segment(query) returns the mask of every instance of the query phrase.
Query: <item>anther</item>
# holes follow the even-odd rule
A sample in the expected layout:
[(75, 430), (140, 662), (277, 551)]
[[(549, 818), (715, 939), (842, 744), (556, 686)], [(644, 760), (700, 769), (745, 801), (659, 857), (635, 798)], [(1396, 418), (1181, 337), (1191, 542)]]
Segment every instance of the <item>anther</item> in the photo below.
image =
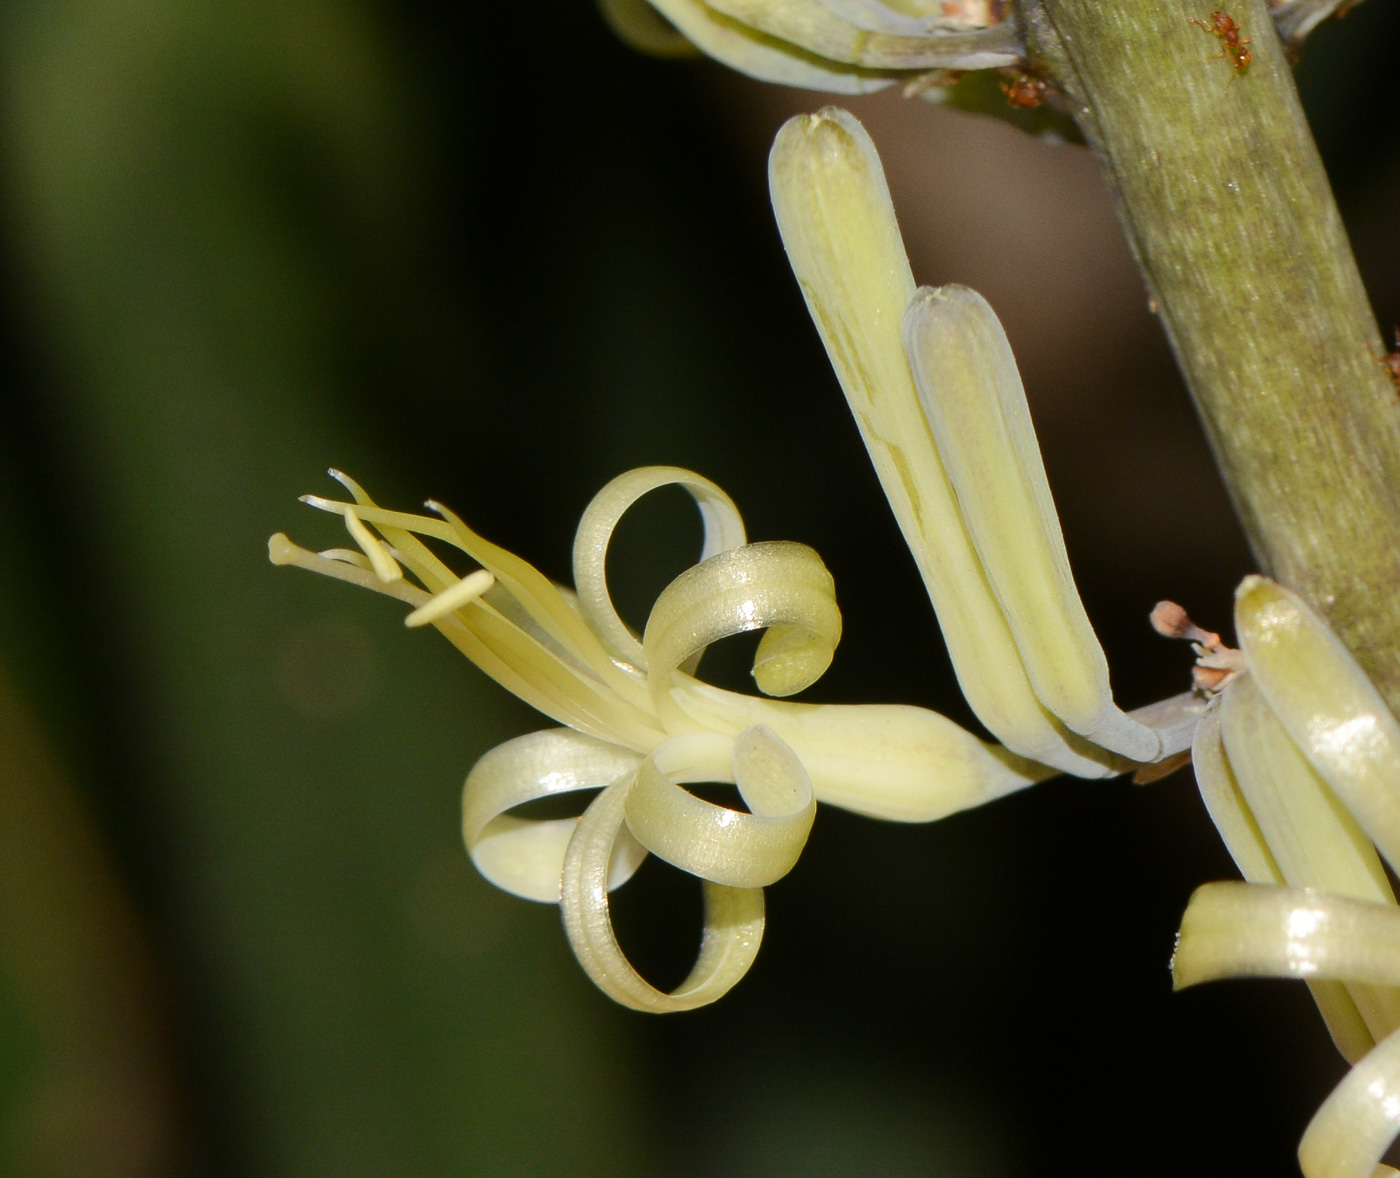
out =
[(1194, 685), (1197, 690), (1216, 695), (1248, 668), (1242, 652), (1225, 645), (1218, 634), (1205, 630), (1192, 621), (1180, 605), (1169, 601), (1162, 601), (1155, 606), (1150, 616), (1152, 627), (1165, 637), (1190, 641), (1197, 656), (1197, 663), (1192, 672)]
[(436, 595), (405, 617), (405, 625), (414, 628), (432, 623), (474, 601), (494, 585), (495, 579), (492, 573), (484, 568), (469, 574)]
[(402, 579), (402, 570), (389, 551), (378, 538), (374, 536), (360, 519), (353, 507), (345, 506), (344, 511), (344, 518), (347, 530), (369, 559), (375, 573), (381, 582), (388, 583)]

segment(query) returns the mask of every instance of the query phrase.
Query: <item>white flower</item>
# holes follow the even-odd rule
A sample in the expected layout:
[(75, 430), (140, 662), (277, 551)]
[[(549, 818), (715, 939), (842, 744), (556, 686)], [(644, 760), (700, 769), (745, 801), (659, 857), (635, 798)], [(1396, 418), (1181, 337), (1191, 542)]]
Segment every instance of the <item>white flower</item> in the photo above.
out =
[[(1175, 756), (1187, 747), (1202, 703), (1189, 693), (1129, 717), (1113, 704), (1104, 657), (1074, 587), (1014, 359), (996, 317), (981, 297), (963, 287), (915, 290), (874, 146), (851, 116), (829, 109), (783, 128), (770, 161), (775, 210), (792, 263), (899, 522), (924, 576), (965, 694), (1000, 745), (987, 744), (932, 711), (897, 705), (809, 705), (720, 691), (694, 677), (695, 665), (709, 643), (741, 631), (766, 629), (752, 668), (756, 684), (768, 696), (791, 696), (817, 679), (831, 662), (842, 629), (831, 576), (811, 548), (791, 542), (749, 543), (738, 510), (719, 487), (690, 471), (652, 466), (622, 474), (599, 493), (581, 519), (574, 546), (574, 591), (555, 585), (525, 561), (479, 537), (447, 509), (430, 503), (439, 518), (383, 510), (343, 474), (352, 502), (307, 497), (312, 506), (341, 515), (358, 548), (312, 553), (274, 535), (270, 557), (371, 588), (410, 603), (409, 625), (432, 624), (500, 684), (565, 726), (505, 743), (479, 760), (463, 791), (467, 849), (486, 878), (528, 899), (560, 902), (571, 946), (594, 982), (624, 1005), (659, 1011), (696, 1007), (725, 993), (753, 962), (763, 928), (762, 888), (791, 870), (810, 830), (817, 800), (888, 820), (927, 821), (1000, 797), (1059, 772), (1102, 778)], [(705, 881), (705, 936), (691, 977), (669, 995), (654, 989), (629, 966), (612, 932), (606, 893), (631, 875), (649, 851)], [(701, 560), (660, 593), (640, 638), (617, 617), (605, 582), (606, 555), (615, 524), (639, 497), (672, 482), (694, 497), (706, 527)], [(580, 819), (536, 820), (511, 811), (548, 794), (601, 789)], [(696, 781), (734, 782), (749, 812), (713, 805), (681, 788)], [(482, 567), (462, 577), (431, 552), (423, 537), (456, 547)]]

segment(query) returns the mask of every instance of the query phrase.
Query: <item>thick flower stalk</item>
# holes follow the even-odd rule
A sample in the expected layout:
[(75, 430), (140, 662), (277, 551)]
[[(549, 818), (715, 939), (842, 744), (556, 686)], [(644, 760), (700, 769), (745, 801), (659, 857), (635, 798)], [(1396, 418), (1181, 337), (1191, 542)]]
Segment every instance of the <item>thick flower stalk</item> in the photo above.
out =
[[(410, 604), (409, 626), (431, 624), (503, 686), (565, 726), (512, 740), (482, 757), (464, 789), (463, 833), (470, 855), (487, 879), (527, 899), (560, 903), (570, 944), (590, 977), (618, 1002), (643, 1010), (678, 1011), (711, 1002), (738, 981), (755, 958), (763, 927), (762, 889), (792, 869), (811, 829), (817, 800), (890, 821), (928, 821), (1008, 794), (1060, 772), (1099, 778), (1152, 765), (1187, 748), (1201, 705), (1191, 694), (1127, 715), (1112, 702), (1106, 663), (1074, 586), (1014, 358), (991, 307), (966, 287), (915, 290), (875, 150), (860, 125), (845, 112), (830, 110), (787, 124), (774, 147), (771, 172), (775, 208), (793, 266), (939, 616), (963, 689), (999, 744), (988, 744), (935, 713), (901, 705), (810, 705), (723, 691), (695, 678), (696, 666), (708, 644), (738, 632), (765, 629), (752, 666), (756, 687), (770, 698), (793, 695), (814, 682), (831, 662), (842, 629), (832, 578), (814, 551), (791, 541), (750, 543), (734, 502), (711, 481), (681, 468), (645, 467), (617, 477), (588, 505), (575, 536), (572, 592), (480, 536), (446, 508), (430, 503), (438, 518), (384, 510), (342, 474), (349, 501), (307, 496), (309, 505), (341, 516), (356, 546), (313, 553), (274, 535), (270, 557), (373, 589)], [(693, 974), (669, 995), (649, 985), (627, 962), (612, 931), (607, 892), (628, 879), (650, 852), (704, 881), (705, 932)], [(611, 536), (621, 516), (645, 493), (672, 482), (688, 490), (700, 509), (706, 536), (699, 561), (661, 592), (639, 637), (623, 623), (612, 604), (604, 568)], [(552, 794), (602, 790), (578, 819), (529, 818), (518, 808)], [(682, 788), (692, 782), (734, 783), (746, 810), (715, 805)], [(445, 564), (424, 540), (453, 546), (482, 567), (463, 576)]]
[(1197, 727), (1193, 756), (1203, 798), (1247, 884), (1209, 884), (1196, 891), (1184, 916), (1172, 970), (1178, 988), (1223, 977), (1280, 976), (1306, 980), (1339, 1049), (1354, 1068), (1313, 1119), (1300, 1145), (1300, 1162), (1306, 1178), (1370, 1178), (1383, 1154), (1400, 1131), (1400, 911), (1380, 856), (1395, 870), (1400, 860), (1400, 727), (1354, 659), (1318, 615), (1294, 594), (1264, 577), (1250, 577), (1239, 587), (1235, 620), (1248, 671), (1225, 689)]

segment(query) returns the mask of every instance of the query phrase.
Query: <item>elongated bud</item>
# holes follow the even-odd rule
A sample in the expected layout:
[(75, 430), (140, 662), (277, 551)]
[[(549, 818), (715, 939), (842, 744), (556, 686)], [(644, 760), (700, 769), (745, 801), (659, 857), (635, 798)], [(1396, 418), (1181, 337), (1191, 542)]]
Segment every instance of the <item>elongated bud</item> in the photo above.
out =
[(1322, 619), (1296, 595), (1269, 579), (1247, 577), (1236, 594), (1237, 633), (1253, 676), (1268, 703), (1297, 746), (1336, 793), (1393, 866), (1400, 870), (1400, 726), (1356, 661)]
[(1038, 699), (1071, 728), (1096, 743), (1137, 761), (1153, 761), (1161, 747), (1156, 732), (1124, 715), (1113, 703), (1106, 659), (1077, 592), (1015, 359), (1000, 323), (983, 296), (965, 286), (920, 289), (904, 315), (904, 344), (920, 398), (978, 556), (1013, 635)]
[[(1221, 725), (1226, 754), (1238, 788), (1258, 826), (1284, 882), (1296, 887), (1319, 888), (1339, 895), (1394, 905), (1394, 898), (1380, 860), (1358, 824), (1299, 751), (1260, 692), (1253, 676), (1245, 675), (1224, 693), (1221, 704)], [(1347, 990), (1372, 1036), (1378, 1040), (1400, 1025), (1400, 994), (1387, 988), (1352, 983)]]
[(1107, 776), (1112, 758), (1068, 734), (1036, 698), (1010, 631), (973, 548), (913, 382), (901, 339), (901, 319), (916, 290), (878, 157), (865, 129), (845, 111), (830, 108), (790, 120), (780, 131), (769, 159), (769, 177), (775, 213), (790, 261), (892, 509), (924, 579), (965, 696), (983, 723), (1011, 750), (1080, 776)]
[(1221, 699), (1221, 724), (1225, 750), (1236, 782), (1285, 882), (1296, 887), (1313, 887), (1360, 899), (1391, 903), (1395, 902), (1383, 868), (1369, 840), (1326, 783), (1300, 753), (1258, 689), (1253, 677), (1246, 676), (1231, 686)]

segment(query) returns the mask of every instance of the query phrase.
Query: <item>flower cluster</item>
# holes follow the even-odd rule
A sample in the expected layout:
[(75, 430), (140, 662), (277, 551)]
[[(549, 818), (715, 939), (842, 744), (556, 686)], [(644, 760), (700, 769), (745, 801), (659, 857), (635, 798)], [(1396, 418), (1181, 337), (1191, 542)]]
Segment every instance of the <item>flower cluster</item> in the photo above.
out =
[[(606, 486), (584, 512), (574, 543), (574, 590), (554, 584), (528, 563), (483, 539), (446, 508), (430, 504), (437, 517), (386, 511), (342, 474), (349, 501), (307, 497), (308, 504), (341, 516), (356, 546), (313, 553), (275, 535), (270, 558), (374, 589), (412, 605), (408, 625), (432, 624), (500, 684), (565, 726), (510, 741), (482, 757), (466, 781), (463, 823), (467, 848), (483, 876), (525, 898), (561, 904), (569, 942), (591, 979), (619, 1002), (643, 1010), (679, 1011), (715, 1000), (749, 969), (763, 931), (763, 888), (791, 870), (811, 829), (817, 800), (893, 821), (927, 821), (1007, 794), (1060, 772), (1099, 778), (1165, 762), (1186, 750), (1203, 702), (1189, 693), (1128, 716), (1113, 703), (1106, 662), (1073, 582), (1016, 366), (1000, 324), (984, 299), (966, 288), (915, 289), (874, 145), (850, 115), (830, 109), (786, 125), (770, 160), (773, 201), (792, 265), (935, 608), (963, 690), (998, 744), (989, 744), (928, 710), (898, 705), (810, 705), (719, 690), (694, 676), (707, 645), (737, 632), (765, 629), (752, 669), (757, 687), (769, 698), (795, 694), (820, 677), (832, 659), (842, 629), (832, 578), (814, 551), (795, 542), (749, 542), (736, 506), (715, 484), (689, 471), (659, 466), (630, 471)], [(612, 931), (607, 892), (628, 879), (649, 852), (704, 881), (705, 931), (695, 971), (671, 994), (652, 988), (627, 962)], [(639, 637), (622, 622), (611, 602), (605, 571), (609, 541), (620, 518), (644, 493), (677, 483), (695, 498), (706, 529), (701, 559), (661, 592)], [(518, 808), (545, 795), (600, 790), (579, 819), (536, 819)], [(746, 810), (712, 804), (682, 788), (699, 781), (736, 784)], [(424, 540), (449, 544), (481, 566), (464, 576), (449, 568)]]
[(1341, 1054), (1355, 1066), (1315, 1115), (1299, 1146), (1300, 1163), (1307, 1178), (1364, 1178), (1397, 1172), (1377, 1163), (1400, 1131), (1400, 911), (1380, 856), (1396, 869), (1400, 864), (1400, 727), (1346, 647), (1299, 597), (1264, 577), (1249, 577), (1237, 592), (1235, 620), (1247, 672), (1236, 677), (1210, 706), (1196, 731), (1192, 754), (1202, 798), (1247, 883), (1209, 883), (1195, 892), (1184, 916), (1172, 970), (1178, 988), (1225, 977), (1270, 976), (1305, 979)]
[[(587, 507), (575, 536), (572, 589), (557, 584), (435, 503), (432, 516), (387, 511), (340, 473), (349, 499), (305, 498), (311, 506), (340, 515), (356, 547), (312, 552), (274, 535), (270, 557), (394, 596), (412, 607), (407, 625), (434, 625), (485, 673), (562, 725), (503, 743), (477, 761), (464, 786), (463, 833), (469, 855), (486, 879), (524, 898), (560, 904), (571, 948), (590, 977), (613, 999), (639, 1010), (678, 1011), (711, 1002), (734, 985), (755, 960), (764, 925), (763, 891), (797, 863), (820, 801), (893, 821), (929, 821), (1059, 774), (1160, 776), (1190, 752), (1207, 808), (1247, 882), (1209, 884), (1197, 891), (1184, 916), (1172, 970), (1178, 987), (1235, 975), (1304, 978), (1352, 1071), (1318, 1112), (1299, 1147), (1307, 1178), (1369, 1178), (1400, 1129), (1400, 913), (1381, 856), (1400, 871), (1400, 727), (1344, 646), (1297, 596), (1263, 577), (1247, 578), (1236, 597), (1237, 652), (1165, 602), (1152, 615), (1161, 632), (1194, 641), (1197, 690), (1128, 715), (1114, 704), (1105, 659), (1074, 585), (1016, 365), (999, 322), (983, 298), (965, 287), (915, 288), (875, 148), (853, 117), (832, 108), (784, 125), (769, 160), (773, 204), (788, 257), (889, 501), (925, 582), (963, 692), (998, 744), (987, 743), (930, 711), (898, 705), (810, 705), (783, 700), (813, 683), (832, 661), (842, 628), (831, 575), (813, 550), (795, 542), (750, 542), (735, 503), (709, 479), (677, 467), (641, 467), (612, 480)], [(706, 903), (702, 944), (692, 974), (669, 994), (652, 987), (627, 961), (612, 930), (608, 897), (650, 853), (701, 879)], [(639, 636), (615, 612), (605, 574), (608, 547), (620, 517), (645, 493), (675, 483), (692, 495), (705, 525), (701, 559), (660, 593)], [(720, 690), (695, 676), (708, 644), (750, 630), (765, 630), (752, 669), (761, 697)], [(596, 792), (578, 818), (535, 818), (519, 808), (547, 796)], [(735, 784), (743, 807), (716, 805), (683, 788), (698, 781)], [(481, 567), (460, 575), (429, 543), (451, 546)]]

